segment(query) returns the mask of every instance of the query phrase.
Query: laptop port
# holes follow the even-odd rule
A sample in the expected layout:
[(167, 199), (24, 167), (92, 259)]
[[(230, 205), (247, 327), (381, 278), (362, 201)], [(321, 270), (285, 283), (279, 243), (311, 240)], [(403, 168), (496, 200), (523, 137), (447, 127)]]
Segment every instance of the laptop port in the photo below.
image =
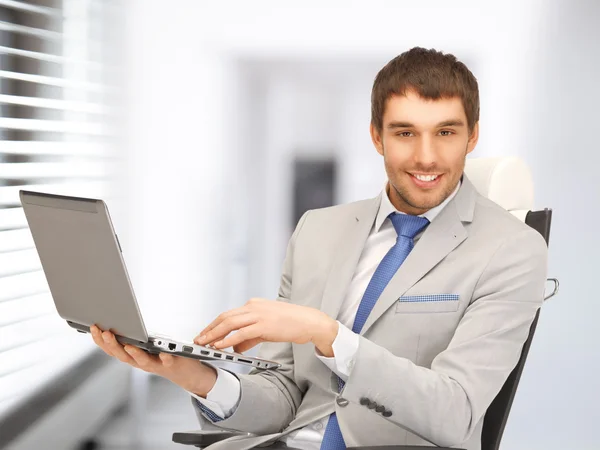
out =
[(174, 343), (169, 343), (168, 346), (169, 350), (174, 351), (176, 348), (176, 344)]
[(213, 356), (217, 358), (221, 358), (221, 354), (219, 353), (215, 353), (217, 352), (213, 353)]
[(227, 355), (226, 358), (226, 360), (233, 361), (233, 356)]
[(201, 355), (206, 355), (207, 357), (210, 353), (210, 352), (205, 350), (201, 350)]
[(189, 346), (184, 345), (182, 348), (183, 352), (192, 353), (193, 353), (193, 348)]
[(251, 364), (252, 364), (252, 361), (246, 359), (238, 358), (237, 360), (240, 362)]

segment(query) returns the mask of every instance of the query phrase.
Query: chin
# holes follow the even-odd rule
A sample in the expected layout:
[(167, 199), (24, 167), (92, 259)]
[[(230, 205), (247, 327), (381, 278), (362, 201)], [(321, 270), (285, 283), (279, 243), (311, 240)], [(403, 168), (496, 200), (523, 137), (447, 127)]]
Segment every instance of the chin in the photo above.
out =
[(442, 193), (431, 193), (431, 195), (427, 195), (425, 196), (421, 195), (413, 196), (409, 197), (409, 202), (407, 202), (410, 206), (414, 208), (419, 210), (426, 211), (431, 209), (441, 204), (444, 200)]
[(415, 188), (410, 180), (397, 180), (400, 182), (393, 184), (401, 189), (396, 190), (402, 201), (408, 206), (415, 211), (419, 211), (420, 214), (429, 210), (441, 204), (447, 196), (445, 195), (448, 190), (447, 184), (441, 185), (434, 189), (427, 191)]
[(417, 209), (417, 210), (425, 212), (430, 210), (442, 203), (440, 202), (433, 202), (429, 203), (419, 203), (413, 204), (413, 208)]

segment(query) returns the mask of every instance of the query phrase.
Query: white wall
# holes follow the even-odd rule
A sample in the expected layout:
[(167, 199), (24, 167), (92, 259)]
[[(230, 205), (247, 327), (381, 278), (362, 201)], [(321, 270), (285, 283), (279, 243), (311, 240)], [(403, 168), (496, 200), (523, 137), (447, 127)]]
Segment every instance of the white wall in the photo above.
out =
[[(504, 2), (491, 5), (473, 1), (429, 2), (427, 7), (401, 2), (306, 1), (294, 7), (273, 1), (202, 3), (189, 0), (168, 2), (140, 0), (129, 3), (128, 120), (125, 127), (130, 161), (126, 186), (131, 195), (131, 223), (123, 247), (142, 306), (152, 329), (189, 338), (223, 309), (242, 302), (240, 294), (275, 296), (279, 266), (289, 231), (289, 156), (298, 150), (328, 146), (343, 155), (340, 202), (376, 195), (383, 173), (368, 137), (370, 85), (377, 69), (393, 56), (415, 45), (453, 52), (471, 68), (479, 80), (481, 96), (481, 137), (475, 156), (518, 154), (528, 161), (534, 173), (537, 206), (555, 208), (551, 245), (550, 274), (562, 279), (561, 294), (546, 305), (505, 436), (504, 449), (597, 448), (593, 426), (600, 418), (594, 402), (599, 393), (593, 380), (598, 369), (598, 335), (593, 333), (594, 317), (600, 310), (592, 293), (594, 258), (599, 249), (594, 227), (598, 219), (593, 200), (597, 202), (600, 184), (594, 170), (600, 161), (595, 151), (593, 116), (599, 98), (593, 82), (599, 72), (596, 46), (599, 39), (597, 2)], [(319, 107), (313, 117), (301, 113)]]
[(546, 304), (540, 317), (540, 323), (508, 427), (505, 449), (519, 448), (519, 438), (530, 433), (540, 438), (540, 443), (530, 448), (598, 448), (595, 432), (600, 416), (597, 405), (600, 394), (597, 378), (600, 368), (600, 342), (597, 323), (600, 307), (596, 296), (597, 258), (600, 253), (600, 238), (597, 230), (600, 217), (597, 208), (600, 198), (600, 183), (597, 173), (600, 162), (596, 133), (600, 100), (597, 82), (600, 71), (600, 3), (593, 1), (554, 2), (545, 9), (535, 66), (531, 76), (535, 81), (531, 90), (524, 91), (523, 132), (519, 153), (531, 163), (537, 189), (536, 198), (538, 206), (551, 206), (554, 211), (550, 249), (550, 274), (559, 276), (561, 283), (560, 295)]

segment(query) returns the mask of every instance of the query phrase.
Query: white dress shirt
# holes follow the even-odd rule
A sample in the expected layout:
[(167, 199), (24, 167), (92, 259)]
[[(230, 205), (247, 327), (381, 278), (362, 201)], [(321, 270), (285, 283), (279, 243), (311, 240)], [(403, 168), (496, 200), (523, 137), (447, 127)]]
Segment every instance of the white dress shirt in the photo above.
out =
[[(369, 282), (382, 259), (396, 242), (397, 234), (389, 217), (390, 213), (398, 212), (389, 199), (386, 183), (381, 196), (381, 201), (376, 219), (368, 237), (337, 319), (339, 326), (337, 335), (332, 345), (334, 357), (325, 357), (316, 349), (316, 356), (343, 380), (347, 381), (352, 369), (359, 344), (359, 336), (351, 330), (361, 301)], [(234, 413), (241, 396), (239, 380), (232, 374), (217, 367), (217, 380), (213, 388), (207, 395), (206, 399), (192, 394), (199, 402), (223, 419)], [(329, 418), (326, 416), (281, 438), (290, 447), (319, 450)], [(460, 181), (455, 190), (444, 202), (421, 215), (431, 222), (459, 191)]]

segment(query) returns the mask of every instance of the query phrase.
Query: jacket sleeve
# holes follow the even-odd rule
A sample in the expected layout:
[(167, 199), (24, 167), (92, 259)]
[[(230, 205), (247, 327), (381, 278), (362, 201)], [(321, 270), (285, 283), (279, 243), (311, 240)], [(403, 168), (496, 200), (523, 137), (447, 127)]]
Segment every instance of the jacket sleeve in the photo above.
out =
[(240, 401), (240, 382), (232, 373), (220, 368), (216, 368), (217, 374), (217, 380), (211, 391), (207, 394), (206, 398), (201, 397), (191, 392), (190, 395), (197, 400), (197, 406), (204, 415), (213, 422), (217, 422), (232, 415)]

